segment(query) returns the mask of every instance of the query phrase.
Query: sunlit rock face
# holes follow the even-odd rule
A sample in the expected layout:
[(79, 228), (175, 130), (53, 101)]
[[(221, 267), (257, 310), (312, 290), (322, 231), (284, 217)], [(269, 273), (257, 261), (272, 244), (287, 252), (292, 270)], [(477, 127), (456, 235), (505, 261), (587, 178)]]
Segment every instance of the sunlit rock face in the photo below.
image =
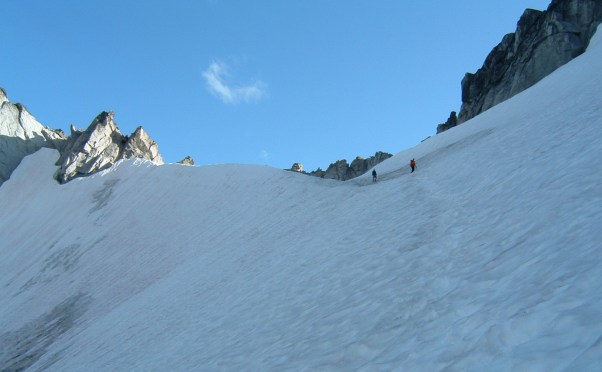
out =
[(5, 91), (0, 87), (0, 185), (9, 178), (14, 169), (16, 168), (24, 157), (35, 152), (41, 148), (45, 147), (61, 149), (66, 142), (66, 138), (63, 132), (59, 130), (52, 130), (44, 126), (36, 120), (22, 104), (14, 104), (10, 102)]
[[(123, 156), (125, 158), (130, 158), (134, 157), (149, 160), (157, 164), (163, 164), (164, 162), (162, 157), (159, 152), (157, 143), (153, 140), (143, 128), (140, 125), (127, 140), (125, 144)], [(194, 161), (189, 157), (193, 165)]]
[(110, 112), (102, 112), (96, 117), (85, 131), (79, 130), (72, 125), (70, 134), (68, 138), (61, 129), (53, 130), (46, 127), (36, 120), (21, 103), (14, 104), (10, 102), (4, 89), (0, 88), (0, 185), (9, 178), (24, 157), (33, 153), (44, 147), (56, 149), (61, 153), (57, 164), (59, 168), (55, 176), (59, 182), (64, 183), (74, 178), (90, 175), (109, 167), (119, 160), (131, 158), (142, 158), (158, 164), (164, 163), (159, 151), (157, 143), (152, 139), (142, 127), (138, 127), (131, 135), (123, 135), (114, 120), (114, 114)]
[(82, 132), (72, 127), (70, 136), (65, 149), (61, 153), (59, 161), (60, 167), (55, 177), (63, 184), (74, 178), (85, 176), (92, 174), (109, 167), (119, 160), (135, 157), (152, 161), (158, 164), (163, 164), (163, 160), (158, 150), (158, 144), (139, 126), (131, 136), (124, 136), (115, 123), (113, 112), (102, 112), (97, 116), (86, 130)]

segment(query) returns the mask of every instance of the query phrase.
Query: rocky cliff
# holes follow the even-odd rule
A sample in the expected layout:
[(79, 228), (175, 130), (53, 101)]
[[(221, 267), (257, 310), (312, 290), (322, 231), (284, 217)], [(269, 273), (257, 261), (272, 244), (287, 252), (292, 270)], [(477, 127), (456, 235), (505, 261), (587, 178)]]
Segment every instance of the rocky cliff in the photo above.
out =
[(0, 185), (9, 178), (24, 157), (33, 153), (44, 147), (62, 149), (67, 140), (63, 132), (59, 130), (52, 130), (44, 126), (36, 120), (22, 104), (13, 104), (9, 101), (5, 91), (0, 87)]
[(129, 136), (122, 134), (114, 121), (114, 114), (110, 112), (103, 112), (97, 116), (85, 131), (78, 130), (72, 125), (70, 134), (67, 138), (62, 130), (52, 130), (42, 125), (20, 104), (12, 104), (8, 99), (5, 91), (0, 87), (0, 185), (9, 178), (11, 174), (24, 157), (35, 152), (43, 147), (53, 148), (59, 151), (60, 157), (57, 163), (59, 167), (56, 177), (59, 182), (64, 183), (74, 178), (93, 174), (109, 167), (119, 160), (135, 157), (147, 159), (158, 164), (163, 164), (163, 160), (159, 152), (157, 144), (140, 126)]
[[(467, 73), (462, 81), (462, 104), (458, 117), (457, 124), (464, 122), (530, 87), (561, 66), (584, 52), (597, 27), (602, 21), (602, 0), (553, 0), (546, 11), (527, 9), (518, 22), (516, 31), (503, 37), (502, 41), (490, 52), (481, 68), (475, 73)], [(438, 132), (448, 129), (456, 124), (439, 126)]]
[(59, 182), (63, 183), (75, 178), (92, 174), (112, 166), (116, 161), (134, 157), (143, 158), (163, 165), (163, 159), (159, 153), (157, 143), (139, 126), (131, 136), (124, 136), (114, 122), (114, 112), (103, 112), (97, 116), (86, 130), (82, 132), (77, 130), (72, 126), (70, 136), (58, 162), (60, 166), (56, 176)]
[(455, 111), (452, 111), (449, 117), (446, 122), (438, 125), (437, 128), (437, 134), (447, 130), (457, 125), (458, 121), (457, 115)]
[[(352, 161), (351, 165), (348, 164), (346, 160), (339, 160), (330, 164), (326, 171), (324, 171), (319, 168), (316, 170), (309, 173), (309, 175), (328, 179), (334, 179), (343, 181), (357, 177), (365, 173), (381, 162), (393, 156), (391, 154), (379, 151), (375, 153), (375, 155), (368, 158), (358, 157)], [(296, 170), (294, 164), (292, 170)]]

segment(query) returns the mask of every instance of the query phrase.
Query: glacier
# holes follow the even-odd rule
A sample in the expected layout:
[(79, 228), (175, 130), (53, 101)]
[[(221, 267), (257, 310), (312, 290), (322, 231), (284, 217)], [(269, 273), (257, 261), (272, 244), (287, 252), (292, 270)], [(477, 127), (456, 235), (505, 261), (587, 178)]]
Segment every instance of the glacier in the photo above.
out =
[[(344, 182), (325, 180), (264, 166), (228, 164), (196, 167), (169, 164), (159, 166), (141, 159), (121, 161), (107, 171), (60, 185), (53, 179), (58, 152), (44, 148), (24, 159), (0, 190), (0, 370), (66, 371), (263, 370), (453, 371), (476, 370), (582, 371), (602, 369), (602, 90), (602, 39), (596, 34), (587, 51), (525, 91), (457, 127), (400, 152), (376, 167), (380, 178), (374, 185), (369, 174)], [(408, 162), (416, 157), (418, 170), (410, 175)]]

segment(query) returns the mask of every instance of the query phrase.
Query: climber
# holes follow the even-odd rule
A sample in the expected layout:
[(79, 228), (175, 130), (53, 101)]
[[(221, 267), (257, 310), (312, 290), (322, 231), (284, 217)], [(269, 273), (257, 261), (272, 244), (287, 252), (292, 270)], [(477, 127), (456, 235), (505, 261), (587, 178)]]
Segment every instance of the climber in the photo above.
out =
[(377, 180), (377, 174), (375, 168), (372, 172), (373, 182), (376, 182)]
[(412, 159), (410, 162), (411, 172), (415, 172), (414, 171), (416, 167), (416, 164), (415, 159)]

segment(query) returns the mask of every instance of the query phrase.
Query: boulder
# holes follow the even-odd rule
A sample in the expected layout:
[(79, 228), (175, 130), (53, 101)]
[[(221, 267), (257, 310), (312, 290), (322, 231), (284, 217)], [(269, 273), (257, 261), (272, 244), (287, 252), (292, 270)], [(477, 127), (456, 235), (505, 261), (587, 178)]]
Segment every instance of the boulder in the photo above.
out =
[(188, 165), (192, 166), (193, 164), (194, 166), (194, 161), (192, 157), (188, 156), (185, 157), (185, 158), (180, 161), (177, 162), (177, 164)]
[(300, 172), (302, 173), (303, 171), (303, 165), (300, 163), (294, 163), (291, 167), (290, 169), (291, 171)]

